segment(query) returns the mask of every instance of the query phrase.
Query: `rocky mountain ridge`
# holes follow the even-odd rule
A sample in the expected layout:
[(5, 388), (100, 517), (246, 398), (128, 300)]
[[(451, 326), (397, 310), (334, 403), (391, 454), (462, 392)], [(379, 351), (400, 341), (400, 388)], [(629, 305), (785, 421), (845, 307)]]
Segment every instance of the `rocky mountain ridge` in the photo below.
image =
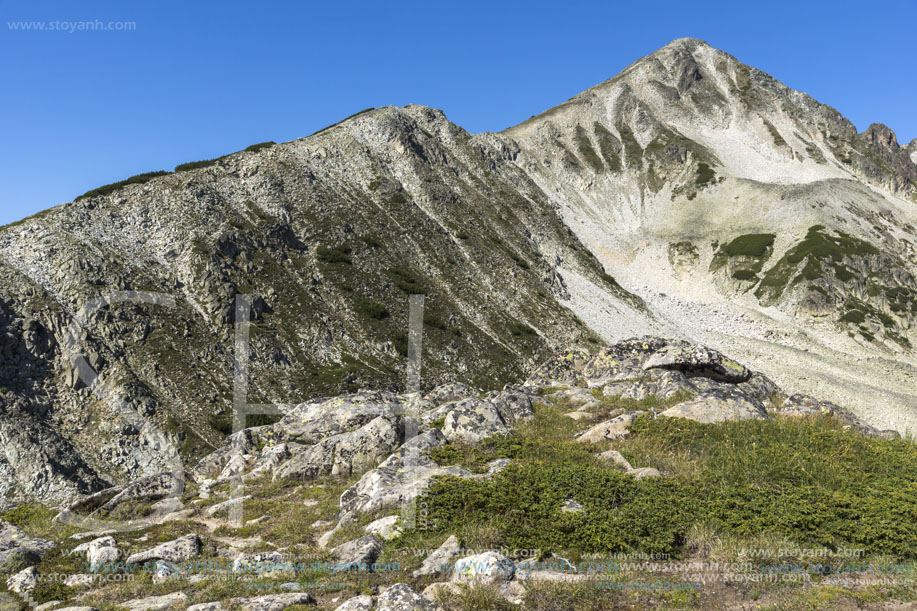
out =
[[(564, 345), (590, 347), (644, 333), (685, 338), (755, 362), (779, 383), (840, 403), (879, 428), (912, 428), (917, 394), (913, 349), (917, 274), (914, 142), (901, 148), (890, 129), (875, 124), (860, 135), (840, 114), (700, 41), (682, 39), (635, 63), (617, 77), (501, 134), (469, 134), (433, 109), (417, 106), (369, 110), (297, 141), (263, 146), (96, 193), (0, 229), (0, 323), (3, 356), (0, 396), (0, 495), (11, 501), (38, 499), (54, 504), (160, 471), (176, 460), (192, 462), (214, 450), (231, 430), (234, 302), (237, 293), (253, 296), (250, 403), (298, 404), (305, 398), (369, 388), (404, 391), (409, 294), (425, 294), (423, 384), (459, 382), (497, 389)], [(89, 320), (79, 320), (83, 307), (95, 299), (131, 291), (168, 295), (171, 306), (132, 299), (96, 309)], [(101, 377), (92, 389), (78, 372), (83, 361)]]

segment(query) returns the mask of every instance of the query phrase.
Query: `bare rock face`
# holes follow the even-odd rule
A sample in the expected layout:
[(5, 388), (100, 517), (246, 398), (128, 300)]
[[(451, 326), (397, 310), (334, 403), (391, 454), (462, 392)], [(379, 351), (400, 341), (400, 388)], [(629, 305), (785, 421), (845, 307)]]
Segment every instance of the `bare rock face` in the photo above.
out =
[(381, 591), (376, 600), (375, 611), (436, 611), (439, 607), (404, 583), (400, 583), (388, 587)]
[(877, 123), (873, 123), (859, 136), (872, 145), (879, 146), (894, 152), (898, 151), (899, 147), (895, 133), (885, 125)]
[(314, 605), (316, 601), (312, 596), (307, 593), (285, 593), (281, 594), (274, 594), (257, 597), (241, 598), (235, 598), (231, 601), (244, 611), (282, 611), (287, 608), (296, 605)]

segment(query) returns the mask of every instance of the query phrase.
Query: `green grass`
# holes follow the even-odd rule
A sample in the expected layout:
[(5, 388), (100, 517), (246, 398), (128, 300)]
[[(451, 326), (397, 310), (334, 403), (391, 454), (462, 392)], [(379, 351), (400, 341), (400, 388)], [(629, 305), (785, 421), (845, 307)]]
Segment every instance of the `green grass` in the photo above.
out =
[(757, 274), (754, 270), (746, 269), (739, 269), (732, 272), (732, 278), (742, 281), (756, 281), (758, 278)]
[(352, 264), (350, 255), (352, 250), (349, 246), (343, 245), (337, 245), (332, 247), (321, 245), (316, 250), (317, 259), (321, 262), (331, 264)]
[[(637, 467), (655, 466), (672, 477), (638, 480), (597, 461), (591, 453), (597, 449), (574, 441), (571, 434), (583, 425), (561, 415), (560, 405), (538, 407), (534, 422), (521, 427), (515, 437), (490, 439), (474, 449), (449, 445), (431, 452), (437, 460), (481, 470), (489, 459), (509, 457), (514, 463), (491, 480), (438, 479), (422, 499), (430, 508), (428, 527), (443, 533), (491, 523), (501, 545), (554, 551), (574, 557), (579, 553), (635, 551), (690, 555), (689, 535), (702, 525), (742, 541), (771, 537), (816, 547), (864, 549), (868, 554), (890, 554), (903, 560), (917, 557), (917, 446), (906, 440), (878, 440), (847, 431), (828, 417), (734, 422), (711, 425), (680, 419), (642, 417), (633, 425), (631, 437), (614, 445)], [(558, 509), (570, 497), (586, 506), (582, 513), (563, 513)]]
[(598, 143), (600, 151), (609, 171), (617, 172), (621, 170), (621, 160), (620, 158), (621, 144), (604, 126), (597, 122), (594, 122), (593, 127), (595, 136)]
[(748, 234), (740, 236), (734, 239), (720, 248), (721, 252), (730, 257), (740, 256), (757, 257), (764, 257), (771, 249), (776, 238), (776, 234), (766, 233), (764, 234)]
[(155, 171), (132, 176), (124, 180), (102, 186), (91, 190), (75, 198), (75, 202), (90, 197), (102, 196), (110, 194), (126, 186), (134, 184), (142, 184), (159, 177), (168, 175), (171, 172), (163, 171)]
[(583, 127), (578, 125), (575, 130), (574, 138), (578, 150), (580, 154), (596, 173), (600, 173), (604, 171), (605, 167), (601, 159), (593, 147), (586, 131)]
[(389, 276), (397, 287), (406, 294), (423, 294), (424, 290), (421, 282), (410, 269), (399, 266), (394, 266), (387, 270)]
[(706, 162), (699, 162), (696, 171), (694, 184), (699, 189), (703, 189), (714, 181), (716, 173)]
[(381, 320), (387, 318), (391, 315), (386, 308), (380, 303), (370, 298), (360, 298), (355, 305), (355, 310), (359, 313), (370, 318)]
[(274, 146), (277, 143), (273, 141), (266, 141), (259, 143), (253, 144), (245, 148), (244, 151), (249, 152), (257, 152)]

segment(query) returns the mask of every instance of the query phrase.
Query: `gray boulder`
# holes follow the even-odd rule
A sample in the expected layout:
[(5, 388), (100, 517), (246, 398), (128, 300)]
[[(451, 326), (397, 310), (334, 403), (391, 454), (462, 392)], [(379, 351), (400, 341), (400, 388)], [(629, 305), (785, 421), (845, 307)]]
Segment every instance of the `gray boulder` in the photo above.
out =
[(158, 560), (162, 560), (168, 562), (181, 562), (197, 556), (201, 551), (202, 547), (202, 543), (197, 534), (190, 534), (179, 538), (156, 546), (148, 550), (130, 555), (126, 560), (126, 564), (132, 564)]
[(420, 577), (437, 574), (448, 575), (451, 571), (451, 561), (462, 553), (464, 547), (459, 539), (455, 535), (451, 535), (441, 546), (429, 554), (422, 563), (421, 567), (413, 572), (413, 577)]
[(12, 592), (19, 593), (23, 593), (28, 592), (36, 588), (39, 582), (39, 575), (34, 566), (22, 570), (11, 576), (6, 582), (7, 589)]
[(515, 564), (507, 557), (495, 552), (487, 552), (466, 557), (456, 561), (451, 581), (455, 583), (497, 585), (504, 583), (512, 579), (515, 569)]
[(685, 418), (704, 423), (714, 423), (734, 420), (757, 419), (764, 419), (768, 417), (763, 405), (751, 398), (736, 387), (731, 385), (722, 385), (719, 387), (704, 391), (694, 398), (676, 405), (662, 412), (663, 416)]
[(316, 604), (315, 599), (307, 593), (283, 593), (256, 597), (240, 598), (233, 598), (232, 603), (244, 611), (281, 611), (295, 605), (311, 605)]
[(439, 609), (439, 607), (404, 583), (398, 583), (382, 590), (376, 599), (375, 611), (433, 611)]
[(118, 606), (126, 608), (129, 611), (164, 611), (176, 608), (187, 608), (188, 597), (182, 591), (169, 594), (160, 596), (155, 596), (139, 599), (134, 599), (120, 603)]
[(40, 562), (47, 551), (55, 547), (55, 543), (44, 539), (32, 537), (19, 528), (5, 521), (0, 518), (0, 571), (7, 572), (17, 571)]
[(361, 595), (349, 599), (335, 609), (335, 611), (372, 611), (373, 607), (373, 600), (371, 596), (367, 595)]
[(331, 436), (308, 448), (304, 449), (279, 466), (274, 473), (274, 479), (313, 479), (325, 475), (345, 477), (374, 467), (402, 442), (404, 435), (404, 424), (401, 416), (387, 414), (375, 418), (357, 430)]
[(446, 438), (451, 442), (476, 443), (488, 437), (509, 432), (509, 426), (498, 408), (489, 401), (478, 399), (467, 399), (456, 403), (446, 416), (442, 431)]
[(382, 541), (374, 535), (366, 535), (333, 548), (331, 552), (335, 558), (341, 570), (351, 570), (367, 572), (372, 570), (371, 566), (382, 552), (383, 546)]
[(636, 411), (623, 414), (604, 422), (598, 424), (580, 434), (576, 437), (577, 441), (585, 443), (598, 443), (604, 440), (612, 440), (626, 438), (630, 433), (629, 428), (638, 417), (647, 412), (641, 411)]
[(666, 345), (668, 340), (652, 337), (626, 339), (603, 349), (597, 354), (589, 359), (582, 369), (582, 374), (589, 387), (601, 387), (613, 382), (635, 378), (642, 376), (643, 364), (647, 357)]
[(736, 384), (747, 381), (751, 376), (751, 372), (742, 365), (714, 350), (702, 346), (683, 344), (675, 344), (662, 347), (643, 361), (642, 368), (646, 370), (657, 368), (681, 371), (688, 377), (705, 377), (724, 382)]
[(535, 387), (576, 386), (584, 382), (583, 369), (590, 357), (588, 352), (580, 349), (574, 349), (554, 354), (534, 371), (531, 376), (522, 384), (527, 387)]

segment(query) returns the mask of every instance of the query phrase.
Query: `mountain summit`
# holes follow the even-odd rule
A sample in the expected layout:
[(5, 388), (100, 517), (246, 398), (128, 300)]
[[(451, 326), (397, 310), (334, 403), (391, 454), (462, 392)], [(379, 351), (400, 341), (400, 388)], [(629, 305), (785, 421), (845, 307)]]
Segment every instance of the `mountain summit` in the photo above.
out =
[(917, 263), (917, 144), (899, 146), (891, 129), (875, 124), (861, 134), (836, 111), (697, 39), (679, 39), (566, 102), (501, 133), (468, 134), (437, 110), (419, 106), (367, 110), (300, 140), (257, 145), (235, 154), (105, 186), (68, 203), (0, 229), (0, 347), (4, 353), (0, 394), (0, 497), (61, 503), (112, 484), (162, 472), (177, 460), (187, 463), (220, 447), (232, 425), (235, 295), (252, 297), (250, 403), (287, 405), (365, 387), (404, 391), (410, 295), (424, 294), (421, 388), (458, 381), (485, 389), (500, 388), (566, 345), (594, 348), (636, 335), (663, 335), (703, 344), (750, 363), (782, 385), (838, 403), (876, 428), (914, 429), (917, 394), (913, 342), (917, 341)]

